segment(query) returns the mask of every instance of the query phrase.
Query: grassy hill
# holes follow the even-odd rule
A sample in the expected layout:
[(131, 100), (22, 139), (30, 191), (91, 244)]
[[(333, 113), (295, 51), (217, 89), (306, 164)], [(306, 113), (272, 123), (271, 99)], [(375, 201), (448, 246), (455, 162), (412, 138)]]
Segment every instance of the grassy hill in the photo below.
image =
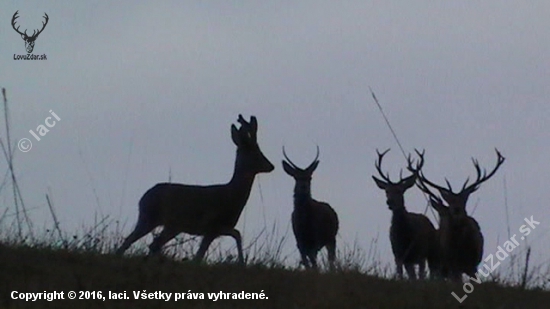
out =
[[(450, 293), (455, 292), (457, 297), (464, 298), (463, 285), (439, 281), (425, 281), (415, 282), (391, 280), (375, 276), (370, 276), (358, 271), (352, 257), (350, 267), (342, 267), (338, 272), (322, 273), (284, 267), (278, 258), (283, 240), (272, 239), (268, 232), (265, 243), (251, 242), (255, 256), (260, 258), (247, 267), (220, 262), (198, 264), (190, 262), (183, 262), (168, 258), (149, 258), (139, 255), (123, 257), (107, 254), (121, 238), (120, 229), (116, 228), (115, 236), (109, 234), (109, 222), (107, 217), (99, 219), (82, 238), (61, 231), (54, 210), (47, 195), (47, 200), (54, 224), (54, 228), (41, 235), (38, 242), (28, 245), (26, 234), (21, 232), (25, 224), (17, 215), (15, 225), (5, 221), (8, 208), (0, 213), (0, 240), (11, 245), (0, 244), (0, 309), (17, 308), (279, 308), (289, 309), (310, 308), (352, 308), (356, 309), (377, 308), (503, 308), (548, 308), (550, 304), (550, 292), (501, 286), (494, 283), (468, 283), (467, 289), (471, 292), (461, 304)], [(12, 151), (4, 152), (14, 188), (18, 188), (13, 167)], [(12, 298), (31, 297), (47, 298), (57, 291), (64, 300), (42, 300), (28, 301)], [(19, 213), (19, 208), (26, 210), (19, 189), (14, 192), (15, 205), (13, 213)], [(169, 300), (142, 299), (143, 295), (158, 299), (160, 292), (171, 296)], [(68, 300), (70, 291), (82, 299)], [(258, 297), (263, 299), (233, 299), (247, 296)], [(9, 228), (18, 227), (18, 234)], [(187, 298), (176, 301), (176, 296)], [(200, 296), (205, 299), (187, 299)], [(33, 225), (27, 222), (29, 231)], [(3, 103), (7, 106), (5, 94)], [(114, 292), (118, 299), (112, 299)], [(75, 248), (70, 250), (58, 248)]]
[[(223, 263), (211, 265), (175, 261), (167, 258), (147, 258), (142, 256), (120, 257), (107, 254), (86, 253), (63, 250), (22, 246), (0, 246), (0, 308), (305, 308), (529, 308), (547, 308), (550, 304), (550, 292), (499, 286), (493, 283), (473, 284), (474, 290), (461, 304), (450, 294), (453, 290), (460, 298), (465, 294), (461, 285), (435, 281), (413, 282), (389, 280), (365, 275), (354, 271), (341, 271), (333, 273), (326, 273), (253, 265), (245, 267)], [(65, 300), (46, 301), (41, 299), (35, 302), (11, 299), (12, 291), (25, 292), (64, 292)], [(134, 299), (134, 292), (144, 292), (150, 293), (159, 292), (174, 293), (187, 297), (189, 291), (199, 297), (201, 292), (205, 300), (187, 299), (175, 301), (173, 293), (169, 301)], [(265, 293), (265, 300), (219, 299), (215, 301), (209, 299), (209, 293), (215, 293), (218, 297), (220, 291), (227, 293)], [(106, 300), (66, 300), (68, 291), (76, 291), (78, 296), (86, 296), (85, 291), (101, 291)], [(108, 300), (109, 292), (125, 292), (126, 300)], [(224, 294), (229, 297), (240, 294)]]

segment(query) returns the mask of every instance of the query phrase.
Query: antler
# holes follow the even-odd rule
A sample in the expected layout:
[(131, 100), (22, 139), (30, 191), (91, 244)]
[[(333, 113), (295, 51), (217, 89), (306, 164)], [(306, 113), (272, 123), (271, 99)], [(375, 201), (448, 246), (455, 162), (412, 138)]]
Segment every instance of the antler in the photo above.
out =
[[(283, 154), (285, 158), (292, 167), (296, 169), (300, 169), (299, 167), (290, 160), (285, 151), (285, 147), (283, 145)], [(316, 145), (317, 151), (315, 159), (312, 162), (305, 170), (309, 169), (314, 164), (318, 161), (319, 155), (320, 154), (319, 147), (320, 146)]]
[(285, 151), (285, 148), (283, 144), (282, 150), (283, 148), (283, 153), (284, 157), (291, 166), (296, 169), (297, 168), (298, 168), (290, 159), (287, 155)]
[(412, 163), (413, 163), (410, 152), (407, 158), (407, 162), (408, 164), (407, 169), (414, 174), (418, 176), (419, 171), (420, 171), (424, 164), (424, 156), (425, 150), (424, 150), (421, 152), (416, 149), (415, 150), (415, 151), (419, 157), (419, 162), (415, 165), (417, 166), (413, 168)]
[(319, 147), (320, 146), (316, 145), (316, 155), (315, 159), (314, 159), (312, 164), (317, 161), (318, 161), (318, 160), (320, 153)]
[(430, 205), (437, 211), (440, 216), (441, 218), (441, 216), (446, 214), (449, 208), (443, 201), (443, 199), (438, 196), (429, 189), (420, 177), (417, 180), (416, 184), (419, 189), (428, 196)]
[(480, 184), (486, 181), (492, 177), (505, 160), (505, 159), (498, 150), (498, 149), (494, 148), (497, 154), (497, 162), (493, 170), (488, 174), (486, 170), (481, 168), (477, 159), (473, 158), (472, 159), (477, 175), (475, 182), (468, 186), (467, 185), (469, 179), (466, 180), (462, 188), (462, 192), (467, 192), (467, 194), (471, 194), (479, 188)]
[(42, 16), (45, 18), (45, 22), (43, 22), (43, 24), (42, 29), (37, 32), (36, 34), (34, 33), (36, 30), (33, 31), (33, 35), (30, 37), (35, 37), (37, 36), (43, 31), (47, 24), (49, 20), (49, 19), (48, 15), (45, 13), (44, 12), (45, 16)]
[(425, 151), (424, 149), (421, 153), (419, 150), (415, 149), (415, 151), (419, 158), (419, 161), (414, 168), (412, 164), (413, 162), (410, 153), (407, 158), (408, 164), (408, 170), (417, 176), (417, 186), (425, 193), (431, 198), (436, 199), (434, 200), (439, 200), (441, 199), (430, 190), (429, 189), (424, 182), (424, 178), (421, 174), (421, 170), (424, 164), (424, 157)]
[[(384, 181), (389, 184), (398, 184), (405, 180), (409, 178), (411, 176), (409, 176), (404, 179), (403, 176), (403, 170), (401, 169), (399, 173), (400, 180), (399, 181), (394, 183), (390, 180), (389, 173), (384, 174), (381, 168), (381, 165), (384, 155), (391, 150), (389, 148), (382, 153), (381, 154), (377, 148), (376, 150), (378, 157), (378, 158), (375, 162), (375, 166), (377, 170), (383, 181)], [(412, 162), (409, 154), (409, 156), (407, 159), (410, 167), (412, 168)]]
[(420, 177), (416, 179), (418, 180), (416, 184), (420, 190), (429, 196), (429, 198), (441, 203), (443, 203), (442, 202), (441, 198), (431, 191), (426, 185), (423, 178)]
[(427, 184), (441, 192), (448, 192), (452, 193), (452, 189), (450, 183), (446, 178), (445, 180), (449, 188), (448, 189), (440, 186), (430, 181), (426, 178), (421, 170), (423, 166), (424, 162), (424, 158), (425, 150), (421, 152), (415, 149), (415, 151), (419, 157), (420, 162), (416, 166), (414, 169), (412, 166), (412, 160), (409, 153), (408, 162), (408, 169), (413, 173), (417, 175), (418, 183), (421, 183), (422, 186), (419, 186), (420, 189), (431, 197), (436, 197), (439, 201), (439, 197), (435, 196), (427, 187), (426, 184)]
[[(451, 185), (447, 178), (444, 179), (448, 187), (449, 188), (445, 188), (440, 186), (430, 181), (426, 178), (422, 172), (419, 172), (418, 175), (421, 182), (425, 183), (438, 190), (442, 193), (449, 193), (455, 195), (459, 195), (464, 194), (468, 195), (472, 193), (478, 189), (480, 184), (486, 181), (494, 175), (498, 169), (505, 159), (498, 150), (499, 149), (494, 148), (497, 154), (497, 163), (493, 170), (488, 174), (486, 170), (481, 168), (478, 161), (476, 159), (472, 158), (477, 175), (475, 182), (468, 186), (469, 178), (465, 181), (462, 190), (458, 193), (454, 193), (452, 189)], [(417, 152), (419, 155), (421, 154)], [(423, 159), (421, 155), (422, 161)]]
[(377, 155), (378, 155), (378, 159), (375, 162), (375, 167), (379, 174), (382, 179), (388, 183), (393, 184), (389, 177), (389, 173), (386, 173), (386, 175), (382, 172), (381, 165), (383, 158), (386, 153), (390, 151), (390, 148), (389, 148), (381, 153), (380, 153), (378, 149), (376, 149)]
[(25, 32), (25, 33), (20, 32), (19, 29), (19, 25), (16, 29), (15, 27), (16, 23), (16, 19), (20, 17), (18, 15), (17, 17), (18, 11), (16, 11), (13, 16), (12, 19), (11, 23), (14, 30), (21, 35), (23, 35), (27, 36), (26, 31)]
[(443, 202), (443, 200), (429, 189), (424, 182), (425, 178), (419, 174), (421, 174), (421, 170), (424, 164), (424, 159), (425, 149), (421, 152), (415, 149), (415, 151), (419, 157), (419, 161), (413, 169), (412, 165), (412, 161), (410, 153), (407, 159), (409, 172), (410, 171), (417, 176), (417, 180), (416, 184), (419, 189), (428, 196), (430, 200), (430, 204), (439, 212), (444, 211), (442, 207), (446, 207)]
[(14, 30), (21, 35), (26, 37), (30, 39), (37, 37), (45, 28), (49, 20), (48, 14), (44, 13), (46, 15), (42, 17), (46, 18), (45, 19), (45, 23), (44, 21), (43, 24), (42, 29), (38, 30), (34, 30), (32, 35), (30, 36), (27, 35), (27, 30), (23, 33), (19, 31), (19, 25), (16, 29), (16, 19), (20, 17), (16, 14), (18, 14), (18, 11), (16, 11), (13, 16), (12, 18), (12, 22), (11, 23)]
[(239, 114), (238, 119), (237, 121), (241, 124), (241, 128), (247, 132), (251, 138), (256, 139), (257, 125), (257, 121), (255, 116), (251, 116), (251, 118), (250, 122), (248, 122), (243, 118), (242, 114)]

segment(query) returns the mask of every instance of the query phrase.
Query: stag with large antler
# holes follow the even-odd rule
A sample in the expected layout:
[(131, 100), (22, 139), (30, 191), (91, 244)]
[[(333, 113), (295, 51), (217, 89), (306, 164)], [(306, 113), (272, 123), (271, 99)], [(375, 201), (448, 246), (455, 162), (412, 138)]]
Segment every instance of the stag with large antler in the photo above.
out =
[(14, 30), (21, 35), (22, 38), (25, 42), (25, 47), (27, 51), (29, 54), (33, 52), (35, 42), (38, 36), (45, 28), (49, 20), (49, 17), (45, 12), (43, 17), (45, 20), (42, 25), (42, 29), (38, 30), (33, 30), (33, 33), (30, 37), (27, 33), (27, 29), (23, 32), (19, 31), (19, 27), (18, 25), (16, 29), (16, 19), (19, 18), (18, 13), (18, 11), (16, 11), (13, 16), (12, 19), (11, 24)]
[(224, 184), (205, 186), (177, 184), (171, 183), (159, 183), (147, 191), (139, 202), (139, 214), (138, 221), (134, 230), (125, 240), (116, 253), (121, 254), (133, 243), (159, 226), (165, 227), (149, 246), (150, 254), (159, 253), (163, 245), (182, 232), (187, 234), (203, 236), (200, 246), (193, 260), (198, 261), (202, 260), (208, 248), (213, 240), (222, 235), (234, 237), (237, 245), (239, 263), (244, 263), (241, 234), (235, 226), (248, 199), (255, 176), (259, 173), (268, 173), (275, 169), (273, 165), (262, 153), (257, 142), (257, 120), (253, 115), (248, 123), (240, 114), (238, 120), (241, 126), (238, 130), (233, 124), (231, 130), (232, 139), (237, 148), (237, 152), (233, 176), (229, 182)]
[[(466, 180), (461, 190), (455, 194), (449, 182), (446, 178), (447, 188), (440, 186), (428, 180), (421, 170), (421, 165), (415, 168), (418, 178), (418, 187), (430, 197), (430, 204), (438, 213), (440, 217), (440, 225), (438, 233), (439, 243), (440, 272), (442, 276), (458, 282), (464, 273), (473, 278), (482, 259), (484, 240), (480, 227), (477, 221), (466, 213), (466, 206), (469, 196), (478, 189), (481, 184), (491, 178), (502, 164), (505, 159), (497, 149), (497, 164), (490, 173), (480, 167), (477, 159), (472, 159), (477, 173), (476, 180), (468, 186), (469, 179)], [(442, 199), (429, 190), (429, 186), (439, 191)], [(424, 154), (417, 151), (420, 161), (424, 161)], [(444, 204), (444, 200), (448, 205)]]
[(418, 265), (418, 278), (423, 279), (425, 275), (426, 262), (428, 262), (431, 272), (432, 270), (436, 252), (434, 247), (436, 236), (435, 229), (433, 225), (427, 217), (421, 214), (408, 212), (405, 206), (404, 197), (404, 193), (415, 184), (416, 178), (416, 173), (404, 178), (400, 177), (399, 182), (392, 182), (388, 174), (384, 174), (381, 168), (382, 159), (389, 149), (381, 153), (377, 149), (378, 160), (374, 163), (381, 179), (371, 176), (379, 188), (385, 191), (387, 200), (386, 202), (392, 213), (390, 232), (390, 239), (396, 265), (397, 276), (401, 279), (403, 278), (403, 266), (407, 272), (409, 279), (413, 280), (417, 279), (415, 265)]
[(316, 157), (310, 165), (304, 169), (298, 167), (289, 159), (283, 147), (283, 153), (286, 160), (282, 161), (283, 168), (286, 173), (295, 179), (294, 198), (294, 209), (292, 213), (292, 225), (294, 234), (301, 257), (302, 262), (306, 268), (317, 268), (317, 263), (316, 258), (319, 250), (326, 246), (327, 249), (330, 269), (334, 269), (335, 254), (336, 246), (336, 237), (339, 226), (338, 216), (332, 207), (327, 203), (314, 200), (311, 195), (311, 185), (312, 175), (319, 163), (319, 149), (317, 146), (317, 153)]

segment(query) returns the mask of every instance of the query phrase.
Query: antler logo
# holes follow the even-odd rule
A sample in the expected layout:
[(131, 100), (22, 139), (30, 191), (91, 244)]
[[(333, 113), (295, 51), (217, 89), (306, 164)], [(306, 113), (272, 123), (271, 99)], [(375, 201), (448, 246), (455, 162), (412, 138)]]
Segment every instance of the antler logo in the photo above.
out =
[(27, 31), (26, 29), (24, 33), (19, 31), (19, 27), (18, 25), (16, 29), (16, 19), (19, 18), (18, 14), (18, 10), (13, 15), (11, 23), (14, 30), (21, 35), (22, 38), (25, 42), (25, 47), (27, 51), (28, 54), (32, 53), (32, 52), (34, 48), (35, 41), (40, 33), (43, 31), (47, 24), (49, 19), (48, 14), (44, 13), (45, 22), (43, 22), (43, 24), (42, 29), (38, 30), (33, 30), (33, 34), (31, 36), (27, 35)]

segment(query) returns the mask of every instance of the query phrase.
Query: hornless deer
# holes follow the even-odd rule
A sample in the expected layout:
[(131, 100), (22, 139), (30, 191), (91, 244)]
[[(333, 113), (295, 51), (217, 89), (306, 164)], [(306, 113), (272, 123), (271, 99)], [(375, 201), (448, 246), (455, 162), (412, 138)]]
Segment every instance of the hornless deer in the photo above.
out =
[[(478, 266), (482, 259), (483, 251), (484, 239), (478, 222), (467, 214), (466, 209), (466, 204), (470, 195), (478, 189), (481, 184), (493, 176), (505, 159), (497, 149), (497, 163), (493, 170), (488, 174), (485, 169), (482, 170), (477, 160), (472, 159), (477, 173), (476, 179), (472, 184), (468, 186), (468, 178), (465, 182), (460, 192), (454, 193), (448, 180), (445, 178), (448, 188), (442, 187), (428, 180), (424, 175), (420, 168), (417, 168), (418, 172), (418, 184), (419, 188), (430, 196), (430, 203), (440, 216), (439, 240), (440, 246), (441, 274), (445, 277), (456, 281), (460, 281), (463, 273), (474, 278)], [(428, 189), (428, 185), (438, 190), (442, 198), (442, 200)], [(417, 152), (423, 162), (423, 153)], [(449, 205), (447, 206), (443, 205), (443, 200)]]
[(432, 269), (436, 251), (434, 247), (436, 236), (436, 232), (433, 225), (427, 217), (421, 214), (413, 213), (408, 212), (405, 206), (404, 199), (404, 194), (406, 190), (414, 186), (416, 179), (416, 173), (404, 178), (400, 177), (400, 181), (395, 183), (390, 180), (389, 175), (382, 172), (381, 165), (383, 157), (389, 150), (389, 149), (380, 154), (377, 149), (378, 159), (374, 164), (382, 180), (372, 175), (372, 177), (379, 188), (385, 191), (387, 199), (387, 204), (392, 213), (392, 217), (390, 231), (390, 239), (396, 265), (396, 271), (399, 279), (403, 279), (403, 267), (405, 267), (410, 280), (417, 280), (415, 265), (419, 266), (418, 277), (422, 280), (425, 276), (425, 268), (427, 261), (431, 270)]
[(317, 146), (317, 153), (316, 157), (310, 165), (304, 169), (299, 168), (287, 157), (283, 146), (283, 153), (286, 160), (282, 161), (283, 168), (286, 173), (295, 179), (294, 198), (294, 209), (292, 213), (292, 225), (294, 234), (301, 257), (302, 262), (306, 268), (312, 268), (317, 269), (317, 264), (316, 259), (318, 251), (325, 247), (327, 250), (330, 269), (334, 270), (334, 265), (336, 245), (336, 237), (339, 227), (339, 222), (337, 214), (331, 206), (327, 203), (314, 200), (311, 196), (311, 185), (312, 175), (319, 163), (319, 149)]
[(236, 241), (239, 262), (244, 263), (241, 235), (235, 226), (248, 199), (255, 176), (259, 173), (268, 173), (275, 169), (273, 165), (262, 153), (257, 142), (257, 120), (253, 115), (249, 123), (239, 114), (238, 122), (242, 125), (238, 130), (233, 124), (231, 130), (232, 139), (237, 148), (237, 152), (233, 176), (229, 182), (225, 184), (204, 186), (167, 183), (159, 183), (147, 191), (140, 200), (138, 221), (134, 230), (125, 240), (116, 253), (121, 254), (133, 243), (159, 226), (165, 227), (149, 246), (150, 254), (156, 254), (160, 252), (163, 245), (180, 233), (203, 236), (200, 246), (194, 258), (195, 262), (202, 260), (209, 246), (214, 239), (223, 235), (233, 237)]

